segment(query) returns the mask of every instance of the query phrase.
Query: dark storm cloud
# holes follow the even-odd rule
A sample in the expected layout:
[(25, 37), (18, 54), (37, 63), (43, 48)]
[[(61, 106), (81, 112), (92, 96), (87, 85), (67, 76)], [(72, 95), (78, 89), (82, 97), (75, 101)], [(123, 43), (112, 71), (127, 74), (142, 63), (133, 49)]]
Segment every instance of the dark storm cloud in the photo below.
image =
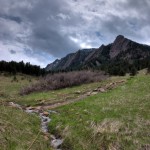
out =
[[(136, 40), (139, 42), (143, 42), (143, 43), (148, 40), (148, 41), (150, 40), (149, 36), (146, 35), (150, 33), (149, 23), (150, 24), (149, 16), (150, 12), (150, 1), (148, 0), (142, 0), (144, 1), (136, 0), (126, 0), (125, 2), (120, 5), (120, 9), (124, 9), (124, 18), (123, 16), (115, 17), (117, 16), (112, 16), (111, 20), (107, 25), (111, 28), (113, 28), (115, 32), (114, 34), (120, 33), (134, 40)], [(145, 33), (146, 32), (148, 33)]]
[[(19, 1), (14, 0), (14, 7), (9, 6), (9, 4), (10, 0), (5, 0), (5, 2), (1, 0), (2, 3), (7, 4), (8, 9), (5, 14), (1, 15), (0, 16), (3, 20), (0, 20), (0, 23), (2, 23), (4, 29), (1, 30), (1, 39), (5, 40), (10, 38), (10, 42), (14, 40), (21, 42), (28, 45), (30, 47), (36, 51), (44, 51), (56, 57), (60, 57), (72, 51), (79, 49), (79, 45), (75, 43), (70, 39), (66, 33), (63, 33), (62, 28), (64, 24), (66, 24), (69, 11), (67, 7), (66, 6), (66, 2), (62, 0), (61, 2), (57, 0), (53, 1), (52, 0), (48, 0), (40, 1), (42, 0), (32, 1), (32, 2), (28, 0), (23, 3), (19, 5)], [(20, 23), (23, 21), (24, 26), (28, 24), (28, 29), (27, 36), (25, 32), (25, 34), (26, 38), (20, 38), (17, 32), (15, 36), (14, 37), (9, 28), (5, 28), (5, 24), (8, 24), (9, 20), (17, 22), (15, 23)], [(18, 17), (12, 16), (11, 15), (11, 14), (18, 15)], [(22, 34), (21, 31), (16, 31)], [(27, 29), (23, 29), (23, 25), (22, 24), (22, 29), (25, 30)], [(69, 25), (69, 20), (68, 23)]]
[(13, 50), (8, 51), (12, 54), (16, 54), (16, 52), (17, 51)]
[[(143, 42), (143, 43), (150, 40), (148, 34), (150, 34), (150, 28), (149, 26), (150, 22), (149, 18), (150, 10), (150, 1), (148, 0), (142, 0), (144, 1), (136, 0), (131, 0), (133, 1), (127, 0), (114, 0), (110, 1), (106, 0), (105, 2), (103, 1), (97, 1), (101, 3), (99, 3), (99, 7), (101, 7), (101, 9), (96, 8), (96, 4), (98, 4), (96, 1), (93, 5), (96, 10), (92, 18), (92, 23), (90, 27), (88, 27), (88, 32), (89, 30), (93, 31), (96, 30), (100, 32), (103, 36), (105, 40), (103, 41), (107, 43), (114, 39), (118, 34), (122, 34), (130, 38), (139, 42)], [(90, 7), (92, 11), (92, 4)], [(91, 1), (89, 0), (88, 4)]]
[(58, 32), (54, 30), (50, 30), (50, 29), (45, 31), (41, 28), (40, 30), (36, 30), (33, 35), (29, 42), (28, 43), (35, 49), (41, 50), (45, 50), (51, 54), (57, 57), (63, 56), (68, 53), (72, 51), (74, 51), (78, 49), (79, 47), (66, 36), (68, 35), (62, 35)]
[[(104, 43), (104, 44), (112, 42), (118, 34), (122, 34), (129, 38), (139, 42), (146, 43), (150, 43), (150, 26), (149, 28), (150, 21), (149, 17), (150, 11), (150, 1), (148, 0), (90, 0), (81, 0), (83, 1), (75, 0), (22, 0), (0, 0), (0, 43), (3, 48), (16, 50), (15, 49), (16, 44), (18, 51), (22, 49), (22, 53), (31, 57), (37, 57), (36, 63), (44, 60), (44, 53), (47, 60), (47, 55), (55, 57), (61, 57), (80, 48), (87, 47), (98, 47)], [(26, 49), (30, 49), (32, 53), (26, 53)], [(9, 48), (11, 44), (14, 48)]]
[(60, 57), (70, 52), (78, 49), (80, 47), (79, 46), (69, 39), (68, 35), (62, 31), (63, 29), (63, 27), (66, 23), (67, 22), (69, 26), (69, 17), (68, 15), (70, 11), (62, 7), (66, 5), (64, 1), (59, 2), (61, 1), (56, 0), (52, 2), (52, 1), (45, 0), (45, 3), (42, 2), (44, 1), (40, 1), (30, 12), (28, 12), (27, 16), (30, 21), (32, 30), (32, 33), (29, 38), (28, 43), (29, 45), (35, 49), (40, 50), (44, 50), (47, 52), (48, 52), (56, 57)]
[(0, 14), (0, 18), (6, 19), (14, 21), (18, 23), (21, 23), (22, 22), (21, 18), (16, 16), (13, 16), (9, 15), (11, 16), (7, 15)]

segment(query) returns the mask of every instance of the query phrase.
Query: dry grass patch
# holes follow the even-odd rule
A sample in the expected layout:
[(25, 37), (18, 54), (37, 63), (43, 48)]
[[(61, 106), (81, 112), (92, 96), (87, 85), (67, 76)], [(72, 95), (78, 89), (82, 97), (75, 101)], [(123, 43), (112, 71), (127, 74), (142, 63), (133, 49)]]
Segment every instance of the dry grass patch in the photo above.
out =
[(101, 123), (97, 124), (93, 122), (91, 123), (91, 127), (93, 130), (94, 135), (96, 135), (100, 133), (100, 134), (107, 133), (118, 133), (123, 124), (121, 121), (109, 119), (104, 119)]

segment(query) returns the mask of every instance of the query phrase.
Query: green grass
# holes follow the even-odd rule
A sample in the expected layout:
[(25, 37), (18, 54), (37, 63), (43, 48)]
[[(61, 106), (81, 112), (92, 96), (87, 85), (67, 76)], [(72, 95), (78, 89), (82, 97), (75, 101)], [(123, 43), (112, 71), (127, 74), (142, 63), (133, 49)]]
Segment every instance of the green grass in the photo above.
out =
[(1, 105), (0, 108), (0, 150), (28, 150), (30, 146), (30, 150), (46, 150), (50, 149), (49, 146), (49, 141), (44, 140), (44, 136), (42, 134), (40, 130), (40, 119), (35, 115), (30, 115), (20, 110), (6, 106)]
[(150, 75), (139, 75), (133, 78), (129, 78), (127, 83), (113, 90), (106, 93), (96, 94), (98, 95), (88, 97), (83, 101), (78, 102), (55, 109), (60, 113), (58, 114), (53, 114), (52, 121), (49, 125), (52, 133), (61, 135), (65, 140), (63, 146), (64, 149), (81, 150), (87, 150), (110, 149), (117, 149), (134, 150), (143, 148), (150, 147), (150, 140), (149, 138), (150, 132)]
[[(92, 90), (102, 85), (113, 81), (120, 80), (122, 79), (120, 78), (107, 79), (106, 81), (94, 83), (86, 84), (69, 88), (62, 89), (58, 90), (41, 92), (35, 92), (28, 95), (21, 96), (19, 93), (20, 89), (23, 87), (28, 86), (34, 83), (39, 79), (34, 77), (25, 75), (16, 75), (17, 81), (13, 81), (14, 77), (15, 76), (5, 76), (1, 74), (0, 77), (0, 101), (12, 101), (22, 105), (31, 105), (31, 106), (43, 103), (49, 103), (47, 104), (63, 101), (75, 99), (87, 92)], [(121, 77), (124, 78), (126, 77)]]
[(134, 150), (148, 147), (150, 143), (149, 136), (150, 132), (150, 96), (149, 92), (150, 86), (150, 75), (145, 75), (142, 70), (139, 75), (132, 78), (128, 76), (124, 77), (113, 77), (105, 81), (97, 83), (93, 83), (54, 91), (50, 91), (38, 93), (34, 93), (24, 96), (19, 95), (19, 91), (23, 86), (27, 86), (37, 81), (38, 79), (34, 77), (23, 75), (16, 75), (17, 81), (14, 81), (14, 76), (6, 76), (2, 74), (0, 76), (0, 104), (1, 102), (0, 111), (0, 150), (2, 149), (15, 150), (28, 149), (34, 140), (36, 139), (31, 148), (31, 149), (42, 150), (48, 149), (48, 142), (44, 140), (42, 133), (38, 134), (40, 130), (40, 119), (35, 115), (30, 115), (19, 110), (1, 105), (5, 102), (13, 101), (22, 105), (34, 105), (42, 103), (53, 103), (68, 100), (68, 101), (79, 97), (85, 93), (105, 84), (123, 79), (127, 79), (127, 83), (106, 93), (102, 93), (92, 96), (86, 98), (82, 101), (77, 102), (55, 109), (60, 113), (51, 115), (53, 121), (49, 124), (49, 128), (52, 133), (60, 135), (64, 138), (63, 149), (74, 150), (86, 150), (117, 149)]
[[(19, 74), (15, 76), (7, 74), (5, 74), (1, 73), (0, 76), (0, 101), (19, 101), (20, 99), (20, 97), (19, 92), (22, 87), (30, 85), (32, 83), (36, 82), (37, 79), (34, 77), (29, 76), (21, 74)], [(14, 77), (16, 77), (16, 80), (14, 80)]]
[[(3, 105), (7, 101), (12, 101), (16, 102), (20, 101), (19, 91), (22, 86), (24, 86), (28, 85), (32, 82), (35, 82), (37, 79), (33, 77), (25, 75), (16, 75), (17, 80), (14, 81), (14, 76), (6, 75), (1, 74), (0, 77), (0, 150), (26, 150), (31, 146), (30, 150), (45, 150), (50, 149), (49, 142), (44, 140), (44, 135), (40, 132), (41, 128), (40, 125), (41, 123), (39, 118), (35, 115), (30, 115), (15, 108), (13, 108)], [(32, 146), (32, 142), (34, 141), (35, 139), (35, 141)]]

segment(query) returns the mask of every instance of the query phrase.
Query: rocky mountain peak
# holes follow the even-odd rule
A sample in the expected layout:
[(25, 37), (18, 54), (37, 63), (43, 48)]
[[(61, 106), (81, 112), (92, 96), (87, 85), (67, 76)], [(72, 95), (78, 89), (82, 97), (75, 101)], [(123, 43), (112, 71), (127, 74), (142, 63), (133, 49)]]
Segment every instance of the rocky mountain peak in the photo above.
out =
[(115, 42), (117, 42), (124, 39), (126, 38), (122, 35), (118, 35), (115, 40)]
[(130, 47), (130, 43), (132, 43), (132, 41), (128, 39), (121, 35), (119, 35), (119, 37), (118, 35), (112, 45), (110, 52), (110, 57), (113, 58), (117, 56), (121, 51), (125, 51), (126, 50)]
[(126, 38), (122, 35), (118, 35), (120, 36), (117, 36), (113, 43), (106, 45), (102, 45), (98, 48), (85, 49), (79, 50), (77, 52), (69, 54), (59, 60), (57, 60), (50, 64), (46, 67), (46, 70), (65, 70), (69, 69), (74, 70), (85, 68), (92, 68), (103, 65), (103, 66), (107, 64), (114, 61), (115, 59), (116, 58), (120, 60), (125, 60), (131, 63), (135, 60), (140, 59), (144, 59), (150, 56), (150, 46), (148, 46), (141, 44), (135, 42), (131, 40)]

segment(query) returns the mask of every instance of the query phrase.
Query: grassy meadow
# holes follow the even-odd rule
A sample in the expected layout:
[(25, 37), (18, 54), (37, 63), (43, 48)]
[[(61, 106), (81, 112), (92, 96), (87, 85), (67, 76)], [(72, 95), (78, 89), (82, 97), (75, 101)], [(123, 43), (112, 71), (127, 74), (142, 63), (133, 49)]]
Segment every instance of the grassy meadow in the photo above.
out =
[(32, 84), (37, 83), (39, 80), (39, 78), (31, 76), (20, 74), (15, 76), (1, 74), (0, 77), (0, 102), (12, 102), (12, 101), (22, 105), (28, 106), (32, 106), (44, 104), (52, 104), (58, 102), (67, 101), (78, 98), (79, 97), (86, 93), (91, 91), (96, 88), (107, 84), (108, 83), (114, 82), (117, 81), (128, 78), (126, 77), (116, 77), (108, 78), (108, 79), (101, 82), (97, 82), (84, 84), (77, 86), (70, 87), (61, 89), (48, 91), (38, 92), (34, 92), (30, 94), (24, 95), (20, 95), (20, 92), (23, 87), (27, 87)]
[(32, 76), (21, 75), (17, 75), (16, 77), (8, 75), (1, 74), (0, 77), (0, 150), (46, 150), (50, 149), (49, 146), (50, 145), (48, 141), (44, 139), (44, 135), (41, 132), (40, 127), (40, 118), (35, 115), (30, 115), (18, 109), (7, 106), (5, 104), (10, 101), (18, 102), (20, 100), (19, 91), (22, 86), (25, 86), (31, 83), (36, 81), (36, 78), (30, 77)]
[(19, 93), (21, 88), (29, 85), (38, 82), (38, 78), (20, 74), (16, 75), (16, 77), (2, 74), (0, 76), (0, 142), (0, 150), (30, 150), (28, 149), (45, 150), (50, 149), (49, 145), (49, 141), (46, 140), (40, 130), (40, 119), (35, 115), (30, 115), (25, 113), (20, 110), (6, 106), (6, 102), (12, 101), (25, 106), (33, 106), (43, 104), (52, 104), (58, 102), (67, 101), (78, 98), (84, 94), (96, 88), (119, 80), (126, 79), (126, 82), (116, 88), (103, 93), (99, 93), (95, 95), (91, 95), (83, 100), (53, 109), (59, 113), (50, 115), (52, 120), (49, 124), (49, 131), (57, 136), (64, 138), (64, 142), (62, 146), (62, 150), (125, 150), (150, 149), (150, 138), (149, 140), (150, 131), (150, 75), (145, 75), (142, 70), (139, 75), (132, 77), (128, 76), (122, 77), (112, 77), (101, 82), (97, 82), (58, 90), (37, 92), (22, 96)]
[(35, 115), (30, 115), (20, 110), (6, 106), (1, 105), (0, 108), (0, 150), (48, 150), (50, 149), (49, 144), (50, 146), (49, 141), (46, 140), (40, 130), (40, 119)]
[(77, 102), (66, 106), (60, 107), (56, 109), (59, 113), (59, 115), (52, 115), (52, 121), (49, 125), (52, 133), (63, 137), (65, 140), (62, 146), (63, 149), (82, 150), (120, 150), (124, 149), (125, 150), (150, 149), (150, 137), (149, 139), (150, 131), (150, 75), (139, 75), (128, 79), (127, 83), (113, 90), (106, 93), (102, 93), (89, 97), (85, 98), (84, 101)]

